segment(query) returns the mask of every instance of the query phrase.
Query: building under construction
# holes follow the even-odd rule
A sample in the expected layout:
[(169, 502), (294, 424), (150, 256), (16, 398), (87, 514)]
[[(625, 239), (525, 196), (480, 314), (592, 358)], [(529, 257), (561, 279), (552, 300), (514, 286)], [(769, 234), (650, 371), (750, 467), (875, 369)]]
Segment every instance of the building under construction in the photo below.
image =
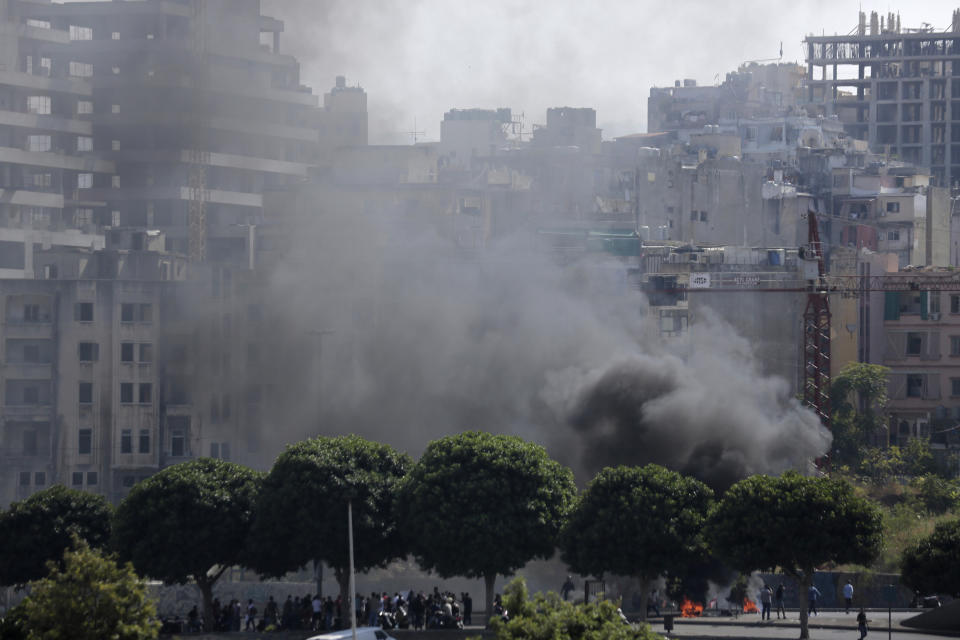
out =
[(858, 25), (847, 35), (807, 36), (807, 99), (811, 106), (819, 106), (825, 115), (837, 114), (852, 137), (867, 140), (872, 148), (921, 166), (929, 167), (938, 187), (960, 185), (960, 12), (955, 11), (948, 29), (939, 30), (925, 23), (919, 28), (901, 27), (900, 16), (892, 13), (884, 17), (872, 11), (868, 22), (866, 13), (860, 12)]

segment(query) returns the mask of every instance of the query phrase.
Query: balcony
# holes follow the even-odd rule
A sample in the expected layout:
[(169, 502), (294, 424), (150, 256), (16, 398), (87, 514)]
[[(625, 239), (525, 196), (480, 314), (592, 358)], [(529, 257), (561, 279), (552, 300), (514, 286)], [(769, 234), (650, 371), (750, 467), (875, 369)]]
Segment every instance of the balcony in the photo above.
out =
[(52, 376), (52, 363), (48, 362), (12, 362), (8, 361), (3, 364), (4, 377), (9, 378), (34, 379), (50, 379)]
[(8, 318), (4, 324), (4, 337), (8, 339), (40, 339), (51, 338), (53, 334), (53, 323), (49, 321), (43, 322), (25, 322), (21, 320), (13, 320)]
[(50, 420), (53, 414), (53, 408), (51, 404), (43, 405), (39, 404), (35, 405), (26, 405), (8, 404), (3, 406), (2, 410), (5, 418), (37, 418)]

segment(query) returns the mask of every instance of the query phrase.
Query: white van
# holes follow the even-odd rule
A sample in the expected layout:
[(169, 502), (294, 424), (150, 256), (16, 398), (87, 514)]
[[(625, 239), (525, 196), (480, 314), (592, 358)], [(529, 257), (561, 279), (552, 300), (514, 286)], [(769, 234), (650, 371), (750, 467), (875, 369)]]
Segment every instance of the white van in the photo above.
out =
[[(382, 629), (377, 627), (358, 627), (356, 630), (357, 636), (357, 640), (396, 640)], [(352, 629), (347, 629), (310, 637), (308, 640), (352, 640)]]

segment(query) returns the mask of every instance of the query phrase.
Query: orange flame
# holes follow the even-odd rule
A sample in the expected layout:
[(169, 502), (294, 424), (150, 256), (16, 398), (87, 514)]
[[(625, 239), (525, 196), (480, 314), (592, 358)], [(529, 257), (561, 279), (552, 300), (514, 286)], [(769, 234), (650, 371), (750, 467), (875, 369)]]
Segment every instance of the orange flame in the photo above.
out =
[(680, 607), (681, 611), (681, 617), (686, 618), (697, 617), (701, 615), (704, 609), (703, 605), (699, 603), (695, 603), (684, 597)]
[(743, 613), (756, 613), (760, 611), (754, 602), (747, 598), (744, 598), (743, 605)]

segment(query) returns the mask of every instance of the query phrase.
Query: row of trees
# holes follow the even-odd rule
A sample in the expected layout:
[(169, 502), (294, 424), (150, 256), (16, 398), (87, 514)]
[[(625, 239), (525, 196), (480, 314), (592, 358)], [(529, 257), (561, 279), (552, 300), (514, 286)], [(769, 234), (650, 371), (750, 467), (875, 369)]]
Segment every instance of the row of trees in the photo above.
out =
[[(510, 575), (532, 559), (550, 557), (557, 548), (570, 568), (583, 575), (617, 574), (639, 578), (645, 599), (650, 582), (667, 573), (681, 576), (685, 567), (713, 555), (739, 571), (779, 568), (808, 588), (815, 568), (826, 563), (869, 563), (881, 548), (881, 515), (871, 501), (857, 496), (846, 482), (787, 473), (780, 477), (753, 476), (734, 485), (718, 499), (704, 483), (658, 466), (606, 468), (578, 494), (571, 471), (548, 457), (545, 449), (516, 437), (470, 432), (431, 442), (418, 462), (386, 445), (356, 437), (316, 438), (289, 446), (266, 475), (226, 461), (203, 459), (172, 466), (138, 484), (112, 514), (109, 506), (98, 497), (55, 486), (0, 514), (0, 579), (6, 584), (27, 582), (43, 575), (43, 560), (60, 556), (74, 533), (98, 547), (108, 544), (140, 573), (170, 583), (195, 582), (203, 594), (205, 618), (210, 622), (213, 588), (227, 566), (243, 565), (265, 576), (280, 576), (315, 561), (332, 567), (344, 598), (348, 597), (347, 504), (352, 503), (357, 570), (366, 571), (412, 553), (422, 567), (446, 577), (484, 578), (486, 585), (486, 611), (492, 610), (493, 585), (497, 575)], [(801, 609), (802, 637), (807, 637), (805, 608)]]

